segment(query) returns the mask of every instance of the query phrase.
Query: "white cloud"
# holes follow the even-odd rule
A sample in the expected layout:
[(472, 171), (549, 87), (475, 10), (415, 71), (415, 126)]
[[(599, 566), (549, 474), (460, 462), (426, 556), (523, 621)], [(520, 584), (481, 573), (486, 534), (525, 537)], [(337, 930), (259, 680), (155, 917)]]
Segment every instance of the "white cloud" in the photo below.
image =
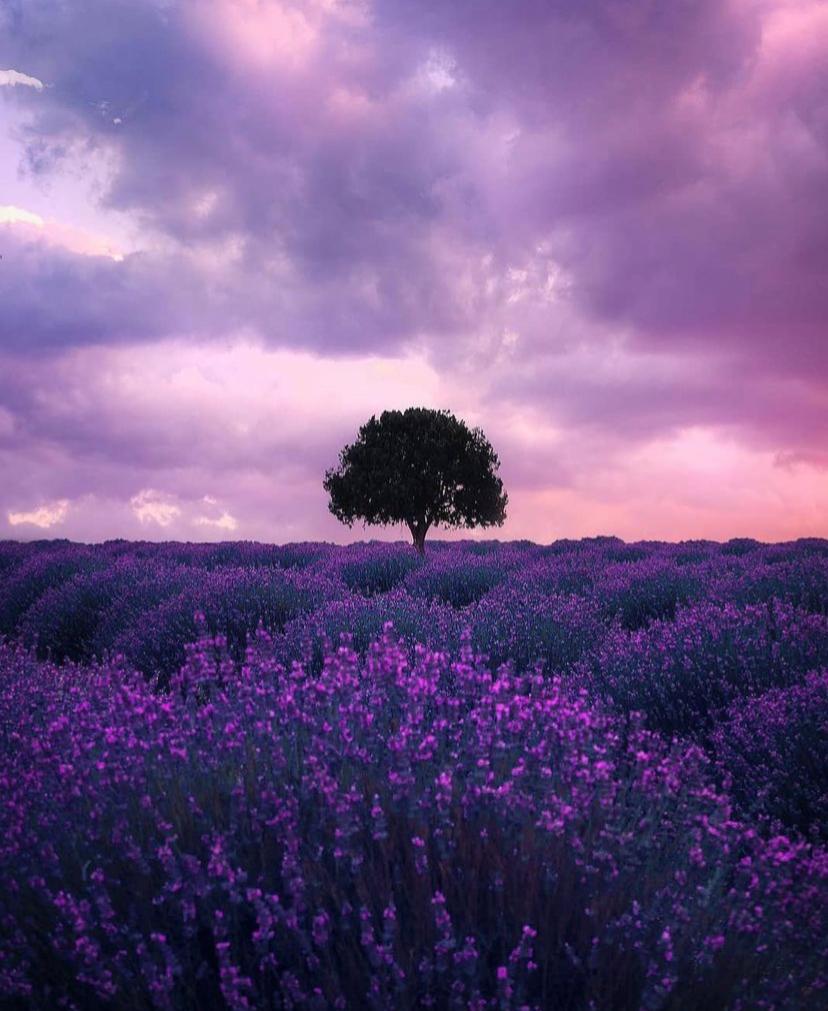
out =
[(173, 521), (181, 515), (181, 508), (173, 502), (171, 496), (156, 490), (150, 488), (142, 490), (129, 501), (134, 514), (142, 524), (155, 523), (163, 527), (169, 526)]
[(44, 219), (41, 215), (15, 205), (0, 205), (0, 224), (15, 225), (37, 229), (37, 235), (53, 246), (60, 246), (82, 255), (105, 256), (119, 262), (124, 259), (124, 254), (107, 238), (84, 229), (61, 223), (53, 219)]
[(419, 68), (414, 81), (427, 92), (439, 93), (453, 87), (458, 83), (455, 74), (456, 66), (453, 60), (447, 55), (433, 50), (424, 64)]
[(61, 499), (41, 506), (29, 512), (15, 512), (9, 511), (7, 515), (8, 521), (12, 526), (25, 525), (32, 525), (42, 528), (48, 528), (61, 523), (66, 517), (69, 505), (69, 500)]
[(219, 518), (214, 519), (204, 516), (199, 516), (195, 518), (194, 523), (198, 526), (204, 526), (231, 531), (236, 530), (238, 526), (238, 521), (229, 512), (224, 511)]
[(44, 224), (44, 219), (39, 215), (35, 213), (13, 205), (0, 205), (0, 224), (17, 223), (21, 223), (30, 224), (42, 228)]
[(37, 90), (42, 90), (44, 86), (43, 82), (36, 78), (12, 69), (7, 70), (0, 70), (0, 86), (9, 86), (14, 87), (19, 85), (31, 87)]

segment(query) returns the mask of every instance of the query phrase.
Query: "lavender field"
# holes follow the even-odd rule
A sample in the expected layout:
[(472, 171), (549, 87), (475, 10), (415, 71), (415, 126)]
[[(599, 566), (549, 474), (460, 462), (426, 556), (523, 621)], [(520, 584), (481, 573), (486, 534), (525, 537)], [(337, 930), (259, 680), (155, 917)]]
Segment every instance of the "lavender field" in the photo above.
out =
[(527, 542), (430, 543), (424, 560), (407, 544), (107, 543), (91, 547), (67, 542), (0, 543), (0, 1003), (2, 1009), (201, 1009), (318, 1008), (555, 1009), (559, 1011), (824, 1008), (828, 998), (828, 541), (635, 543), (595, 538), (540, 546)]

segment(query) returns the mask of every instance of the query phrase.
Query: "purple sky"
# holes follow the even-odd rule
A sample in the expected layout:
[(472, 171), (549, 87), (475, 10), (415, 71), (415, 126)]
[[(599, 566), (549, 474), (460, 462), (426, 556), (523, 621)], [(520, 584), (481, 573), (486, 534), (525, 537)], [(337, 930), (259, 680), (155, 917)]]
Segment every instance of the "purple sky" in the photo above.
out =
[(6, 0), (0, 17), (0, 537), (301, 540), (403, 535), (401, 529), (343, 529), (327, 512), (321, 475), (372, 412), (412, 405), (446, 407), (484, 429), (498, 452), (510, 499), (509, 520), (494, 536), (534, 540), (612, 532), (628, 539), (754, 536), (768, 540), (828, 534), (828, 2), (798, 0)]

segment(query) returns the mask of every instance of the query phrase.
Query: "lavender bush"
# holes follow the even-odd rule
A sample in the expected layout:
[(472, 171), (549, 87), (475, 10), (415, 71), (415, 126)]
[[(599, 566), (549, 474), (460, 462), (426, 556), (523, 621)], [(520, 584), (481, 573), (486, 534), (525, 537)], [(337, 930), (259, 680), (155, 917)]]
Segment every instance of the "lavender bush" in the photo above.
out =
[(406, 545), (129, 544), (0, 544), (0, 778), (0, 1009), (388, 1008), (559, 1009), (808, 1009), (826, 1006), (828, 810), (824, 764), (828, 705), (828, 541), (628, 544), (611, 537), (539, 547), (529, 543), (433, 543), (423, 561)]
[(608, 700), (620, 711), (643, 711), (650, 726), (666, 734), (697, 735), (709, 729), (718, 713), (738, 699), (799, 681), (808, 671), (828, 663), (828, 619), (775, 601), (766, 605), (722, 606), (706, 602), (681, 610), (673, 622), (655, 621), (647, 628), (631, 633), (619, 628), (610, 631), (596, 651), (580, 665), (579, 674), (593, 696)]
[(828, 763), (825, 758), (828, 739), (828, 669), (812, 672), (802, 683), (789, 688), (772, 689), (749, 705), (735, 704), (712, 734), (712, 743), (723, 773), (730, 779), (733, 796), (752, 814), (778, 819), (806, 834), (813, 833), (828, 841)]
[(709, 786), (703, 754), (693, 747), (672, 746), (634, 723), (599, 712), (555, 678), (490, 669), (465, 644), (457, 660), (420, 648), (411, 663), (388, 629), (363, 662), (346, 645), (329, 655), (319, 675), (274, 663), (270, 638), (260, 633), (240, 673), (218, 639), (198, 642), (166, 695), (119, 667), (57, 669), (6, 647), (2, 655), (3, 803), (0, 993), (34, 1008), (370, 1007), (581, 1008), (801, 1008), (824, 997), (828, 860), (824, 851), (780, 836), (767, 840), (733, 817), (729, 803)]

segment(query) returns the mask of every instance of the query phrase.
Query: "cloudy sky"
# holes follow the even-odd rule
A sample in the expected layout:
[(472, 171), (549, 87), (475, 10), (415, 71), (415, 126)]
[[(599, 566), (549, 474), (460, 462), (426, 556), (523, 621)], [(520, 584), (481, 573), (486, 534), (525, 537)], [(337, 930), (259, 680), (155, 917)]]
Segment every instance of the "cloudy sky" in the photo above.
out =
[(820, 0), (85, 0), (2, 0), (0, 24), (0, 537), (301, 540), (403, 535), (401, 530), (342, 529), (327, 512), (322, 474), (371, 413), (412, 405), (446, 407), (484, 429), (500, 456), (511, 508), (500, 538), (552, 539), (606, 533), (633, 539), (752, 536), (772, 540), (828, 533), (828, 3)]

